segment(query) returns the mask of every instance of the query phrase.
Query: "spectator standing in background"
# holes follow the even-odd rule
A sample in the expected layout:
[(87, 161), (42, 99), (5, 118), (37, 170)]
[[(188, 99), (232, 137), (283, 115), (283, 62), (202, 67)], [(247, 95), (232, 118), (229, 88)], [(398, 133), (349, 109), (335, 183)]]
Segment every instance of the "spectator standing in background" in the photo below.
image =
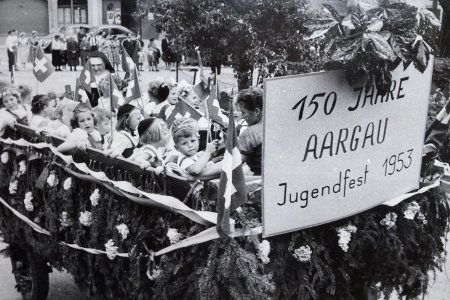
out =
[(22, 70), (26, 70), (26, 64), (28, 59), (29, 49), (29, 41), (27, 37), (26, 36), (25, 32), (21, 32), (19, 36), (18, 43), (18, 62), (21, 66)]
[(55, 35), (55, 37), (52, 43), (52, 64), (54, 65), (55, 69), (55, 71), (61, 71), (62, 59), (63, 42), (60, 37), (60, 35)]
[(72, 67), (76, 72), (78, 70), (76, 69), (79, 64), (79, 46), (77, 40), (72, 36), (71, 35), (68, 39), (67, 44), (67, 58), (68, 64), (70, 68), (70, 71), (72, 71)]
[(7, 50), (8, 60), (9, 71), (12, 72), (15, 65), (15, 51), (17, 47), (16, 43), (16, 39), (14, 35), (15, 31), (15, 29), (10, 29), (12, 30), (8, 31), (8, 36), (6, 40), (6, 46)]
[(86, 36), (83, 36), (81, 40), (81, 42), (79, 45), (80, 51), (81, 67), (82, 65), (83, 67), (87, 60), (87, 56), (89, 52), (90, 48), (90, 45), (88, 41)]
[(37, 31), (33, 31), (31, 32), (31, 36), (29, 39), (28, 43), (30, 47), (30, 49), (28, 57), (28, 62), (34, 63), (35, 59), (36, 59), (37, 51), (39, 43), (39, 40), (37, 36)]

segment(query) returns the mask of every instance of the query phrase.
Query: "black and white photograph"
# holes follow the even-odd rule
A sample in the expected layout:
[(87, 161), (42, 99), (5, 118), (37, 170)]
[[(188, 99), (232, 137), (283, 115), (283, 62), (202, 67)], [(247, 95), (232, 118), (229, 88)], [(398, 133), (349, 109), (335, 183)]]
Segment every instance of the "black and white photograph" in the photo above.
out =
[(0, 0), (0, 300), (256, 300), (450, 300), (450, 0)]

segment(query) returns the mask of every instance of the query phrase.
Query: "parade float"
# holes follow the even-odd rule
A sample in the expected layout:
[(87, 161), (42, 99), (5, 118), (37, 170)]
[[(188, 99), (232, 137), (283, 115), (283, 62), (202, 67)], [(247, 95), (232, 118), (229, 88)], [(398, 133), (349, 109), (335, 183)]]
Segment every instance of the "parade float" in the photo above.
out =
[[(144, 171), (130, 161), (106, 156), (93, 149), (69, 155), (60, 154), (56, 148), (62, 141), (54, 137), (43, 137), (20, 125), (1, 138), (0, 187), (0, 228), (9, 247), (6, 252), (10, 256), (18, 290), (25, 299), (45, 299), (48, 291), (48, 274), (52, 269), (67, 270), (84, 293), (106, 299), (368, 299), (377, 293), (387, 295), (395, 291), (403, 298), (412, 299), (426, 292), (433, 274), (442, 267), (450, 213), (446, 191), (450, 167), (440, 160), (440, 148), (422, 154), (432, 68), (431, 45), (418, 36), (417, 17), (435, 22), (426, 12), (414, 8), (394, 6), (366, 12), (358, 8), (351, 15), (351, 23), (360, 27), (344, 37), (335, 36), (328, 63), (345, 70), (302, 76), (281, 77), (265, 80), (265, 125), (263, 177), (247, 179), (247, 202), (232, 217), (230, 237), (219, 234), (216, 230), (218, 181), (208, 180), (201, 184), (196, 178), (186, 178), (162, 169)], [(329, 28), (315, 29), (344, 33), (341, 17)], [(404, 22), (409, 31), (392, 32), (394, 22)], [(429, 117), (433, 120), (440, 107), (434, 105)], [(329, 9), (329, 19), (338, 15)], [(278, 118), (281, 114), (286, 117), (282, 124)]]

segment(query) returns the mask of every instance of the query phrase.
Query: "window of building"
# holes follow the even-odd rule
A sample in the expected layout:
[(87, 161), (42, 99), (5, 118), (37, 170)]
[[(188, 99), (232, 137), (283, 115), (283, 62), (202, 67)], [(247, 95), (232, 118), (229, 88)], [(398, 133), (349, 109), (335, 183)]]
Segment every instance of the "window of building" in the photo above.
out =
[(88, 24), (87, 9), (87, 0), (58, 0), (58, 25), (77, 24)]

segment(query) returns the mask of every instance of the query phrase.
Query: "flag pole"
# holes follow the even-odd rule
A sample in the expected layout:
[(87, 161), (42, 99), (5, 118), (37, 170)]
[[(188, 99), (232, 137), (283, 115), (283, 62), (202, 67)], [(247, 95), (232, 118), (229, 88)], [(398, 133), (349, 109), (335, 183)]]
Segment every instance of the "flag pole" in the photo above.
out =
[(113, 116), (113, 87), (112, 76), (110, 72), (109, 77), (109, 90), (110, 96), (109, 94), (110, 100), (110, 127), (111, 125), (110, 138), (109, 145), (111, 145), (113, 140), (113, 124), (112, 120)]
[(209, 117), (208, 101), (210, 97), (209, 95), (205, 100), (205, 112), (208, 124), (207, 131), (207, 142), (211, 142), (211, 125)]
[(15, 65), (13, 65), (11, 71), (11, 80), (10, 78), (11, 84), (15, 84)]
[(143, 101), (142, 90), (140, 85), (139, 74), (137, 70), (136, 72), (136, 76), (137, 74), (136, 78), (138, 87), (139, 87), (140, 97), (142, 105), (142, 111), (145, 118), (149, 117), (146, 114), (144, 107), (145, 105)]

